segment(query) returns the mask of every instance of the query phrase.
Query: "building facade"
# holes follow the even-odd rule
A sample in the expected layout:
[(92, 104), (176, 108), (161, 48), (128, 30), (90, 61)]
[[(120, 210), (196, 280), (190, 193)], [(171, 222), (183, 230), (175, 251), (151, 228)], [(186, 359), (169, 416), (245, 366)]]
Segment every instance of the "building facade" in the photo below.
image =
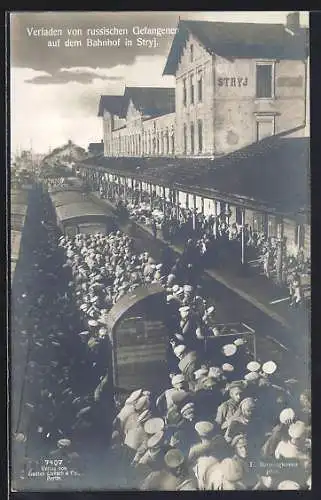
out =
[(99, 116), (103, 117), (105, 156), (144, 156), (215, 157), (224, 155), (267, 137), (304, 126), (309, 118), (309, 93), (308, 30), (299, 26), (299, 12), (288, 15), (287, 24), (221, 23), (198, 21), (181, 21), (172, 43), (163, 74), (175, 76), (175, 89), (134, 87), (127, 88), (122, 96), (101, 96)]

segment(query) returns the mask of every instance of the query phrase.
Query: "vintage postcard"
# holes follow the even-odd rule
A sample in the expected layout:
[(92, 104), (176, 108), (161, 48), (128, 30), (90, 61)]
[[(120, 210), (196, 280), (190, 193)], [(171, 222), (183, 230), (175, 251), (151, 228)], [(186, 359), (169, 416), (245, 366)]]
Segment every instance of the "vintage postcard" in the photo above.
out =
[(9, 340), (11, 348), (10, 411), (10, 491), (127, 490), (311, 490), (310, 288), (310, 118), (309, 13), (300, 11), (116, 12), (15, 12), (8, 13), (10, 57), (10, 222), (11, 299)]

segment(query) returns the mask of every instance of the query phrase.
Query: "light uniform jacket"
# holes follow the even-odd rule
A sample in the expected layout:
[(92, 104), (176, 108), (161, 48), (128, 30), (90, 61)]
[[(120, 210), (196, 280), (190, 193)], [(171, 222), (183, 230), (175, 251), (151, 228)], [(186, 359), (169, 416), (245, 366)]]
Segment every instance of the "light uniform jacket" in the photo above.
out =
[(231, 399), (229, 399), (221, 404), (218, 408), (217, 411), (216, 419), (215, 419), (218, 425), (223, 429), (227, 427), (227, 423), (230, 418), (235, 414), (237, 410), (239, 405)]
[(138, 425), (138, 426), (133, 427), (128, 430), (125, 436), (124, 444), (133, 450), (137, 451), (147, 440), (148, 438), (143, 426), (142, 425)]
[(198, 361), (197, 355), (195, 351), (191, 351), (181, 359), (178, 365), (179, 369), (183, 373), (185, 377), (189, 382), (193, 382), (194, 380), (193, 376), (195, 371), (198, 367), (199, 362)]

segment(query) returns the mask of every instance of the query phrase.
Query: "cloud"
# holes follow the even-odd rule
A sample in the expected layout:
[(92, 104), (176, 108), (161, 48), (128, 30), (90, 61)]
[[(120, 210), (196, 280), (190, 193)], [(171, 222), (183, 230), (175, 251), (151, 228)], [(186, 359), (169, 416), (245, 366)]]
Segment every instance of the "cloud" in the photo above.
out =
[(68, 70), (64, 69), (60, 70), (53, 74), (39, 75), (29, 79), (25, 80), (26, 83), (39, 84), (65, 84), (71, 82), (77, 82), (83, 84), (88, 84), (92, 83), (96, 79), (104, 80), (117, 81), (122, 80), (122, 77), (104, 75), (100, 73), (93, 70), (89, 71), (87, 67), (85, 71), (80, 71), (80, 67), (76, 70)]
[[(47, 152), (49, 147), (55, 147), (65, 143), (69, 138), (81, 146), (87, 148), (89, 142), (99, 142), (102, 137), (102, 126), (101, 119), (97, 117), (98, 107), (100, 96), (105, 94), (120, 95), (124, 92), (124, 84), (136, 86), (174, 86), (175, 81), (173, 77), (161, 77), (165, 60), (165, 56), (140, 56), (135, 58), (133, 64), (129, 65), (119, 64), (111, 68), (83, 66), (75, 66), (65, 67), (52, 74), (46, 71), (36, 71), (30, 68), (11, 68), (11, 135), (13, 152), (17, 147), (29, 148), (31, 139), (36, 152)], [(91, 81), (84, 82), (77, 80), (76, 75), (87, 75)], [(68, 76), (69, 80), (63, 80), (64, 75)], [(54, 78), (59, 74), (59, 82)]]

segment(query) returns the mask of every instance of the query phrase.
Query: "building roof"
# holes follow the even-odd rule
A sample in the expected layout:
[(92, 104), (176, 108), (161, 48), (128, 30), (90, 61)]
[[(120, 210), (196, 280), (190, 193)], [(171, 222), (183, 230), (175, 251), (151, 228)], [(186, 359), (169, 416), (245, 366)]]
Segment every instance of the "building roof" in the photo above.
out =
[(156, 184), (176, 188), (210, 198), (214, 198), (223, 200), (253, 209), (264, 210), (285, 215), (290, 215), (309, 212), (310, 201), (309, 194), (309, 155), (310, 139), (306, 137), (288, 138), (281, 135), (267, 138), (232, 153), (213, 160), (207, 159), (185, 158), (100, 158), (94, 163), (88, 159), (83, 165), (100, 166), (110, 172), (133, 176), (144, 181), (149, 181)]
[(155, 87), (126, 87), (124, 98), (124, 107), (126, 107), (126, 111), (130, 99), (136, 108), (138, 110), (145, 116), (154, 117), (174, 112), (175, 110), (175, 88)]
[(98, 153), (98, 154), (103, 152), (104, 150), (104, 144), (101, 140), (101, 142), (95, 143), (89, 143), (88, 150), (89, 152), (94, 153)]
[(124, 95), (102, 95), (99, 102), (98, 117), (102, 117), (105, 110), (109, 111), (112, 115), (116, 115), (120, 117), (123, 117), (124, 100)]
[(211, 54), (216, 54), (228, 59), (239, 58), (290, 59), (299, 60), (307, 58), (309, 40), (307, 28), (300, 28), (294, 36), (285, 29), (285, 25), (281, 24), (235, 23), (200, 21), (180, 21), (178, 25), (178, 30), (173, 40), (163, 73), (163, 75), (171, 75), (175, 74), (181, 53), (190, 34), (196, 37), (203, 47)]
[(68, 150), (68, 148), (72, 147), (73, 151), (80, 154), (86, 157), (86, 153), (85, 149), (75, 144), (71, 141), (68, 141), (68, 143), (54, 149), (47, 155), (45, 156), (44, 157), (42, 161), (45, 162), (49, 159), (61, 153), (65, 150)]

